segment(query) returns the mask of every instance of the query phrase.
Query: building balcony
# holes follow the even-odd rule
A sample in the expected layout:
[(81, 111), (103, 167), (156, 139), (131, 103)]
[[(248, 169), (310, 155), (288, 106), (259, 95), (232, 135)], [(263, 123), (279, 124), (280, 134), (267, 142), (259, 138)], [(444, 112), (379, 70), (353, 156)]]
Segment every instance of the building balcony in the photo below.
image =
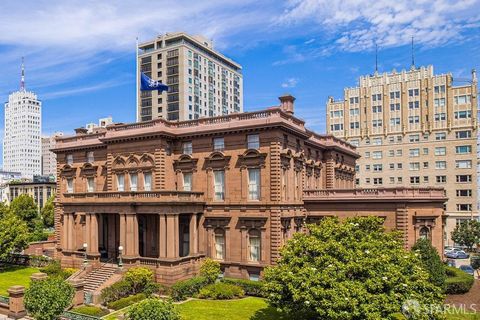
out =
[(89, 203), (113, 203), (117, 204), (134, 203), (153, 203), (184, 204), (204, 204), (204, 199), (203, 192), (171, 191), (141, 191), (135, 192), (131, 191), (121, 192), (93, 192), (71, 193), (64, 193), (60, 203), (66, 204)]
[(303, 200), (306, 202), (331, 202), (344, 201), (367, 202), (401, 201), (401, 200), (418, 202), (433, 201), (447, 201), (447, 197), (443, 188), (400, 188), (366, 188), (344, 189), (305, 190), (303, 193)]

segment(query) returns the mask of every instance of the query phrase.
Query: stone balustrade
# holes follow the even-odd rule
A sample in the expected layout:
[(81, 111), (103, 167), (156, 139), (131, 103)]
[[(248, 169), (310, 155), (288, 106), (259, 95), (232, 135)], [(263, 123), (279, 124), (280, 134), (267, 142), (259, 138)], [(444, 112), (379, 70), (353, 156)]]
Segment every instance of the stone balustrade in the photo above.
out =
[(403, 188), (366, 188), (344, 189), (305, 190), (303, 193), (303, 201), (337, 201), (341, 200), (346, 201), (350, 200), (385, 201), (402, 199), (423, 200), (433, 199), (440, 200), (444, 199), (445, 201), (447, 200), (444, 188)]
[(78, 203), (79, 200), (83, 200), (84, 202), (107, 203), (113, 202), (118, 203), (126, 203), (140, 201), (143, 203), (147, 202), (160, 203), (158, 202), (173, 203), (204, 203), (204, 199), (203, 192), (173, 191), (147, 191), (129, 192), (131, 191), (121, 192), (96, 192), (74, 193), (63, 193), (63, 203), (68, 203), (73, 202)]

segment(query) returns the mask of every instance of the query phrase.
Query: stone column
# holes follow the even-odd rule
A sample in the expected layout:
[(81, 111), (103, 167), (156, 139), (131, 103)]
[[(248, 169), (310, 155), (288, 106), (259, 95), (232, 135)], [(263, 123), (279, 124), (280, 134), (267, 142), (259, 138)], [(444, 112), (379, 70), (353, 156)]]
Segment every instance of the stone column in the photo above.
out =
[(243, 225), (240, 229), (241, 235), (241, 257), (240, 261), (247, 261), (248, 259), (248, 251), (247, 253), (248, 248), (247, 241), (247, 228), (244, 226)]
[(166, 215), (167, 243), (167, 257), (170, 258), (174, 258), (178, 257), (178, 215), (173, 215), (169, 214), (171, 215)]
[(69, 221), (69, 215), (66, 213), (63, 214), (63, 218), (62, 245), (62, 249), (68, 251), (69, 249), (69, 245), (68, 236), (70, 231), (68, 229), (69, 224), (68, 219)]
[(197, 213), (192, 213), (191, 217), (190, 218), (189, 228), (190, 236), (190, 255), (196, 255), (198, 252), (198, 232), (197, 217)]
[(97, 215), (94, 213), (91, 214), (87, 214), (87, 217), (91, 218), (90, 219), (90, 228), (89, 233), (90, 237), (87, 240), (88, 245), (87, 249), (87, 253), (96, 255), (99, 254), (98, 249), (98, 224)]
[(119, 245), (123, 247), (123, 251), (122, 255), (126, 253), (126, 249), (127, 245), (126, 240), (126, 214), (122, 213), (121, 213), (119, 215)]
[(75, 232), (75, 226), (73, 213), (68, 213), (67, 216), (67, 249), (71, 251), (73, 251), (75, 246), (75, 236), (74, 238)]
[(75, 291), (74, 296), (72, 302), (73, 305), (76, 306), (82, 305), (84, 302), (84, 284), (83, 279), (79, 279), (78, 278), (74, 279), (68, 280), (69, 284), (70, 284), (74, 287)]
[(124, 246), (125, 250), (124, 249), (126, 258), (131, 258), (138, 257), (138, 248), (139, 244), (138, 239), (138, 225), (137, 220), (135, 214), (126, 214), (125, 237), (126, 242)]
[(26, 311), (24, 306), (24, 302), (23, 300), (24, 298), (25, 286), (16, 285), (11, 287), (7, 290), (9, 297), (9, 310), (8, 314), (9, 318), (18, 319), (22, 318), (26, 315)]
[(166, 219), (166, 215), (164, 214), (159, 214), (159, 232), (158, 243), (159, 251), (158, 249), (159, 254), (159, 258), (163, 258), (167, 257), (167, 234)]

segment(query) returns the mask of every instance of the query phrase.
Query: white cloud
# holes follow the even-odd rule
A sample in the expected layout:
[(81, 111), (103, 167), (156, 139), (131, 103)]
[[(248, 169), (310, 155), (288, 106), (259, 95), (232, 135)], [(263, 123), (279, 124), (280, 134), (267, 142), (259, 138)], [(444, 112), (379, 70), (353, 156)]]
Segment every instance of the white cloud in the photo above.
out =
[(466, 29), (477, 28), (480, 20), (479, 8), (480, 0), (378, 0), (374, 2), (370, 1), (346, 0), (292, 0), (279, 20), (281, 25), (295, 25), (312, 22), (319, 26), (325, 32), (330, 32), (336, 40), (334, 44), (344, 50), (356, 52), (371, 49), (376, 42), (382, 47), (393, 47), (408, 44), (414, 35), (415, 43), (427, 46), (438, 46), (453, 41), (463, 39), (463, 33)]
[(292, 77), (287, 79), (281, 84), (282, 89), (283, 88), (294, 88), (298, 84), (299, 80), (300, 79)]

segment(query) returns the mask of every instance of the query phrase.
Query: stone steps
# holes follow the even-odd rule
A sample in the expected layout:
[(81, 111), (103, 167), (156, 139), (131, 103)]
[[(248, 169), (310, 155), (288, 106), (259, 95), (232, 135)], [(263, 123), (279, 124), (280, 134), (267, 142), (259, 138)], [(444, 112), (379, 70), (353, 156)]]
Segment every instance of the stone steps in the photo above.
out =
[(93, 271), (86, 275), (84, 282), (84, 291), (92, 293), (104, 283), (114, 275), (117, 271), (117, 266), (105, 265), (100, 268)]

